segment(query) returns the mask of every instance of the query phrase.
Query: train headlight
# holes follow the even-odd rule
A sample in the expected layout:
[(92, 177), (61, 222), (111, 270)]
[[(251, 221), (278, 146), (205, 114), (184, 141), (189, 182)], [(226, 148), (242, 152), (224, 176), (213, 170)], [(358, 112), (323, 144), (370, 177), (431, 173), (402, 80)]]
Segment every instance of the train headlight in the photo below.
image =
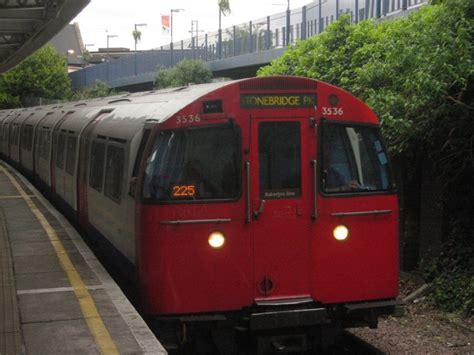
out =
[(334, 228), (333, 233), (334, 238), (339, 241), (342, 241), (346, 240), (349, 235), (349, 231), (347, 227), (343, 225), (339, 225)]
[(221, 232), (217, 231), (213, 231), (209, 236), (208, 241), (209, 245), (213, 248), (221, 248), (225, 243), (225, 235)]

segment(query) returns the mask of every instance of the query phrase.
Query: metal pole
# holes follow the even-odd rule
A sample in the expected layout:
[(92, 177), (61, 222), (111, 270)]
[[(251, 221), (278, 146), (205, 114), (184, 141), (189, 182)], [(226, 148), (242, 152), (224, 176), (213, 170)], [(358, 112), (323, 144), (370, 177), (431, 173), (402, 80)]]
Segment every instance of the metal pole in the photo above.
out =
[(339, 18), (340, 4), (340, 0), (336, 0), (336, 20), (340, 19)]
[(266, 47), (265, 47), (268, 51), (270, 48), (270, 16), (267, 16), (267, 23), (266, 40)]
[(301, 34), (301, 38), (302, 40), (306, 39), (307, 35), (307, 21), (306, 17), (307, 13), (307, 7), (305, 6), (303, 6), (302, 11), (302, 17)]
[(319, 25), (318, 34), (322, 32), (324, 27), (324, 24), (322, 22), (322, 0), (319, 0), (318, 6), (319, 4), (318, 15), (318, 23)]
[(357, 24), (359, 21), (359, 0), (355, 0), (355, 23)]
[(253, 51), (253, 28), (252, 21), (250, 21), (249, 24), (249, 32), (250, 38), (249, 53), (252, 53)]
[(222, 59), (222, 35), (221, 24), (221, 20), (222, 12), (220, 6), (219, 9), (219, 21), (218, 38), (218, 58), (221, 59)]
[(288, 6), (287, 5), (286, 16), (286, 45), (288, 46), (290, 43), (290, 27), (291, 19), (290, 4), (290, 0), (287, 0)]
[(233, 29), (233, 56), (236, 56), (237, 51), (236, 46), (237, 42), (236, 35), (236, 27), (234, 24)]
[(376, 0), (376, 18), (380, 18), (381, 16), (381, 0)]

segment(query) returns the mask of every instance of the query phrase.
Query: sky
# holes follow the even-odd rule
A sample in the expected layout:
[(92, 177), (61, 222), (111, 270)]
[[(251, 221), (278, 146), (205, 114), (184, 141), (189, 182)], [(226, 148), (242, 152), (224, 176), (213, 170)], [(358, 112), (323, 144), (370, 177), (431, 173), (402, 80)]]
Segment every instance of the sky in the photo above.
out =
[[(131, 1), (117, 0), (91, 0), (90, 4), (72, 21), (79, 23), (84, 44), (94, 46), (87, 46), (88, 51), (95, 51), (99, 48), (107, 48), (107, 34), (119, 36), (109, 39), (109, 47), (124, 47), (134, 49), (134, 41), (132, 35), (134, 24), (146, 23), (146, 27), (140, 27), (141, 35), (141, 41), (138, 45), (139, 50), (156, 48), (170, 43), (170, 35), (163, 34), (161, 28), (161, 15), (170, 15), (170, 9), (184, 9), (184, 11), (173, 13), (173, 42), (190, 38), (191, 22), (198, 21), (198, 29), (206, 31), (199, 34), (218, 30), (218, 0), (135, 0)], [(287, 0), (229, 0), (231, 11), (230, 15), (222, 17), (222, 28), (229, 27), (277, 13), (286, 11)], [(311, 0), (290, 0), (290, 9), (297, 9), (311, 2)]]

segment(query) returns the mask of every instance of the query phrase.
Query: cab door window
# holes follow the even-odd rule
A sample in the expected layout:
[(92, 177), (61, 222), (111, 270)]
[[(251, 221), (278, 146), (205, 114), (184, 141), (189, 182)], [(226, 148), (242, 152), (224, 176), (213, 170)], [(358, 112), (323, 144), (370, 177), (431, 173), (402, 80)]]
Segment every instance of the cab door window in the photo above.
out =
[(263, 122), (259, 124), (259, 171), (260, 193), (262, 199), (281, 198), (293, 198), (301, 195), (301, 149), (300, 126), (300, 122)]

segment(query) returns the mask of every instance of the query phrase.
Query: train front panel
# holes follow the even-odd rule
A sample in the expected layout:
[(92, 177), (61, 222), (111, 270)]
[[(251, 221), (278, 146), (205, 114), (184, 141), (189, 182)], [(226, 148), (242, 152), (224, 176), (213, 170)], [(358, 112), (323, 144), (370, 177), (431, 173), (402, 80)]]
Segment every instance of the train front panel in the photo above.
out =
[(268, 305), (306, 304), (325, 306), (394, 299), (398, 293), (398, 205), (391, 178), (388, 160), (375, 115), (365, 104), (341, 89), (309, 79), (284, 77), (250, 79), (232, 83), (206, 95), (179, 111), (169, 119), (154, 126), (142, 161), (139, 182), (140, 197), (137, 206), (137, 265), (145, 311), (151, 315), (180, 315), (235, 311)]

